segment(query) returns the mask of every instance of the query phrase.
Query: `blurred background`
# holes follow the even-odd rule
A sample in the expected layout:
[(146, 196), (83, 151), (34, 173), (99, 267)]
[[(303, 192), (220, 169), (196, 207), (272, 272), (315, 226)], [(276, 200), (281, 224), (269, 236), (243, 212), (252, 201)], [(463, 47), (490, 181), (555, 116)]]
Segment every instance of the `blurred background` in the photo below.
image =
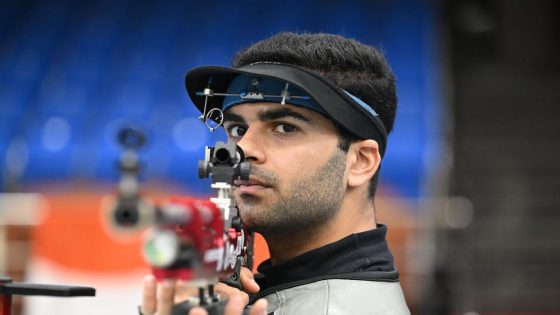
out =
[(149, 271), (141, 259), (139, 234), (117, 232), (108, 224), (106, 213), (118, 188), (119, 172), (117, 164), (121, 151), (115, 138), (120, 127), (137, 126), (147, 132), (147, 145), (141, 150), (143, 194), (159, 200), (171, 195), (210, 196), (209, 182), (197, 179), (197, 161), (204, 158), (204, 146), (224, 138), (221, 132), (210, 133), (195, 117), (199, 117), (184, 91), (183, 75), (192, 67), (209, 64), (228, 65), (234, 52), (280, 31), (337, 33), (383, 49), (398, 79), (399, 109), (382, 171), (380, 188), (376, 200), (379, 220), (389, 226), (389, 241), (396, 258), (406, 296), (413, 314), (560, 314), (560, 117), (560, 2), (553, 0), (475, 0), (439, 1), (399, 0), (341, 1), (162, 1), (132, 0), (112, 1), (0, 0), (0, 275), (8, 275), (17, 281), (90, 285), (97, 288), (96, 298), (61, 299), (36, 297), (14, 299), (14, 314), (133, 314), (140, 299), (141, 278)]

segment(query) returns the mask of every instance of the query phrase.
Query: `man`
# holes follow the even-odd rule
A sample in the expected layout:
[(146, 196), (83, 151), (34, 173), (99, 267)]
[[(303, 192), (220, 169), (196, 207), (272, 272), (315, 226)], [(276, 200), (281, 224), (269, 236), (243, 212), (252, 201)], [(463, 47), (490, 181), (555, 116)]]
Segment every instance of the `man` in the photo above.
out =
[[(270, 250), (270, 258), (259, 266), (255, 281), (248, 270), (242, 271), (243, 290), (252, 294), (250, 303), (262, 297), (268, 302), (268, 312), (276, 314), (409, 314), (398, 280), (398, 275), (385, 240), (386, 228), (375, 220), (374, 198), (381, 161), (387, 145), (386, 135), (392, 129), (396, 108), (396, 97), (394, 77), (382, 54), (376, 49), (337, 35), (281, 33), (253, 45), (237, 54), (233, 62), (233, 68), (211, 67), (196, 68), (187, 74), (186, 86), (193, 103), (209, 118), (221, 118), (229, 139), (238, 143), (252, 167), (250, 180), (237, 182), (233, 193), (246, 227), (263, 234)], [(158, 307), (158, 314), (163, 315), (170, 306), (173, 285), (168, 283), (159, 300), (155, 299), (156, 286), (152, 278), (145, 282), (144, 314), (153, 313)], [(237, 314), (243, 303), (234, 289), (222, 287), (220, 291), (232, 297), (226, 313)], [(263, 313), (266, 302), (260, 301), (254, 304), (252, 311)]]

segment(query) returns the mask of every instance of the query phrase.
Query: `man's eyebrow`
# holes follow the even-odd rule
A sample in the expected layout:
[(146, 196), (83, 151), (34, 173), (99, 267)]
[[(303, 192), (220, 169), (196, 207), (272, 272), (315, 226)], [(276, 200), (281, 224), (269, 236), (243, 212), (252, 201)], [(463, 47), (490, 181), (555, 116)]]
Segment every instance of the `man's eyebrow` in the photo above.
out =
[(258, 113), (258, 119), (262, 121), (269, 121), (288, 117), (292, 118), (308, 123), (313, 123), (310, 119), (303, 115), (298, 112), (292, 110), (288, 108), (281, 108), (262, 112)]
[[(312, 120), (296, 111), (292, 110), (288, 108), (281, 108), (260, 112), (256, 115), (260, 121), (270, 121), (287, 117), (295, 119), (311, 124)], [(225, 122), (242, 123), (246, 123), (246, 120), (240, 115), (230, 112), (225, 112), (223, 121)]]
[(226, 122), (232, 122), (241, 123), (245, 123), (245, 119), (240, 115), (229, 112), (225, 112), (223, 117), (223, 121)]

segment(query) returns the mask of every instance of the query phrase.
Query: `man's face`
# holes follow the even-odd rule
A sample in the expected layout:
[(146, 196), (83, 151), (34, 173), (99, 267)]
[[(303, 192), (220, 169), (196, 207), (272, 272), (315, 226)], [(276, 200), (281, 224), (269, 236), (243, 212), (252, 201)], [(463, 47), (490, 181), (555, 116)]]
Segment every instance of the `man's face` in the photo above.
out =
[(224, 114), (224, 126), (229, 138), (234, 141), (243, 149), (246, 159), (251, 162), (251, 177), (249, 181), (237, 181), (234, 190), (234, 197), (238, 203), (244, 224), (265, 235), (270, 233), (281, 234), (316, 228), (329, 221), (339, 210), (346, 187), (345, 182), (346, 156), (338, 147), (338, 136), (334, 125), (322, 115), (300, 107), (273, 103), (251, 103), (234, 106)]

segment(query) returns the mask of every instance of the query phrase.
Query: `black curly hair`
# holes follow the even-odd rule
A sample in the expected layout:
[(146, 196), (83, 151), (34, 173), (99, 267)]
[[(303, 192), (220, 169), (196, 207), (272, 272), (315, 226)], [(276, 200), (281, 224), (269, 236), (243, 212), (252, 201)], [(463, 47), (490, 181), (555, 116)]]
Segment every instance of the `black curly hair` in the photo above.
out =
[[(374, 47), (363, 44), (355, 40), (338, 35), (321, 33), (313, 34), (284, 32), (258, 42), (238, 52), (233, 59), (232, 66), (236, 68), (258, 62), (278, 62), (300, 66), (318, 73), (328, 79), (341, 88), (356, 96), (369, 105), (378, 113), (388, 133), (392, 130), (396, 112), (397, 104), (395, 77), (382, 52)], [(347, 153), (351, 144), (360, 139), (342, 127), (335, 124), (338, 130), (339, 138), (339, 148)], [(378, 171), (372, 178), (369, 188), (369, 197), (373, 198), (377, 187)]]

